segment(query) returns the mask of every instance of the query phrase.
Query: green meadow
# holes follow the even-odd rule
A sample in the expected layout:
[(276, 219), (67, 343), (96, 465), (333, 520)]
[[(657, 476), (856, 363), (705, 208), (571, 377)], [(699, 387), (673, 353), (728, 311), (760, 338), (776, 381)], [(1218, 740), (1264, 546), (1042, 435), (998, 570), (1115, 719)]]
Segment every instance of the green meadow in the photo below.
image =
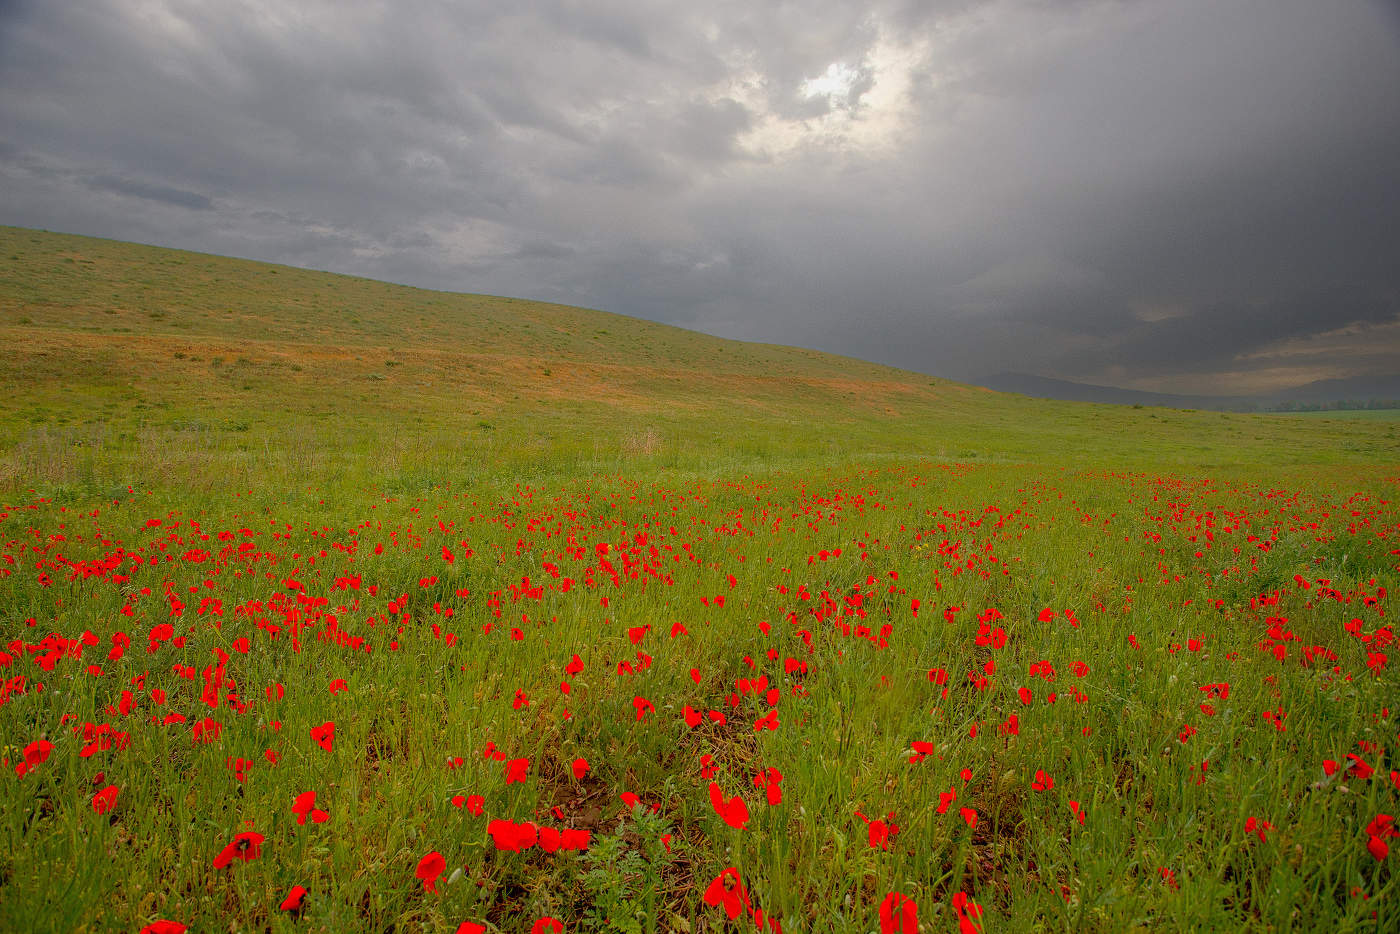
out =
[(729, 341), (614, 314), (510, 298), (437, 292), (282, 266), (17, 228), (0, 228), (0, 888), (0, 928), (19, 931), (864, 931), (1395, 930), (1400, 772), (1393, 600), (1400, 578), (1400, 420), (1369, 412), (1261, 415), (1064, 403), (1009, 395), (818, 351)]

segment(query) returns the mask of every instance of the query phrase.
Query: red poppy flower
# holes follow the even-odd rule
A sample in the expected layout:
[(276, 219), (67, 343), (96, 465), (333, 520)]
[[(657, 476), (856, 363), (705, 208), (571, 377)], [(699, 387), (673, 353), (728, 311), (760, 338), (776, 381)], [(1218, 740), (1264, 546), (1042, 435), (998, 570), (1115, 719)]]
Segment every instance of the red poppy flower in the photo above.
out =
[(1380, 814), (1370, 822), (1365, 831), (1367, 835), (1381, 837), (1400, 837), (1400, 831), (1393, 826), (1394, 819), (1391, 815)]
[(265, 839), (263, 835), (255, 832), (243, 832), (236, 835), (233, 841), (228, 844), (215, 858), (213, 862), (213, 869), (223, 869), (236, 859), (246, 862), (258, 858), (261, 845)]
[(307, 889), (300, 885), (295, 885), (289, 891), (287, 895), (279, 906), (279, 910), (294, 913), (300, 912), (304, 906), (304, 901), (307, 894)]
[(712, 779), (718, 771), (718, 766), (713, 763), (713, 756), (707, 753), (701, 755), (701, 778), (707, 780)]
[(1053, 789), (1054, 785), (1054, 781), (1052, 777), (1042, 770), (1037, 769), (1032, 786), (1034, 791), (1044, 791)]
[(765, 791), (766, 800), (770, 806), (775, 806), (780, 804), (782, 800), (782, 794), (781, 783), (784, 775), (776, 768), (770, 767), (761, 771), (754, 776), (754, 787)]
[(115, 807), (118, 796), (118, 786), (110, 785), (95, 794), (92, 799), (92, 809), (99, 815), (109, 812)]
[(544, 917), (535, 921), (531, 929), (531, 934), (560, 934), (564, 929), (562, 922), (552, 917)]
[(703, 895), (703, 901), (710, 906), (723, 905), (725, 911), (730, 920), (734, 920), (749, 903), (749, 899), (737, 869), (731, 867), (722, 871), (709, 885)]
[(952, 904), (959, 919), (959, 934), (981, 934), (980, 928), (976, 924), (976, 919), (982, 914), (982, 907), (971, 900), (965, 893), (957, 892), (952, 899)]
[(15, 770), (17, 775), (22, 776), (47, 760), (54, 749), (54, 744), (47, 740), (36, 740), (25, 747), (23, 751), (24, 761), (18, 764)]
[(325, 823), (329, 817), (327, 812), (315, 808), (316, 791), (309, 791), (299, 794), (294, 800), (292, 811), (297, 815), (297, 821), (298, 825), (304, 825), (309, 816), (315, 823)]
[(1400, 832), (1394, 825), (1394, 817), (1386, 814), (1380, 814), (1366, 827), (1365, 832), (1368, 836), (1367, 850), (1378, 861), (1382, 861), (1388, 856), (1389, 848), (1385, 838), (1400, 837)]
[(445, 869), (445, 858), (438, 851), (432, 851), (424, 856), (418, 863), (415, 873), (416, 878), (422, 880), (424, 891), (437, 892), (436, 881)]
[(711, 781), (709, 788), (709, 794), (712, 807), (720, 818), (731, 827), (738, 829), (744, 829), (749, 818), (749, 813), (746, 805), (741, 796), (737, 795), (726, 801), (718, 784)]
[(486, 926), (472, 922), (462, 922), (456, 930), (455, 934), (486, 934)]
[(140, 928), (139, 934), (183, 934), (187, 929), (187, 925), (172, 920), (160, 919)]
[(488, 823), (487, 830), (498, 850), (520, 852), (534, 846), (538, 839), (538, 828), (533, 822), (526, 822), (518, 824), (508, 820), (496, 819)]
[(881, 934), (918, 934), (917, 906), (914, 900), (900, 893), (889, 892), (879, 907), (879, 914), (881, 926)]
[(1248, 817), (1244, 828), (1246, 833), (1256, 834), (1261, 842), (1266, 842), (1266, 832), (1275, 828), (1272, 824), (1254, 817)]
[(591, 832), (586, 830), (566, 828), (561, 833), (560, 847), (566, 850), (583, 851), (589, 848), (591, 841)]
[(335, 730), (335, 726), (334, 722), (329, 721), (319, 726), (312, 727), (310, 731), (311, 738), (327, 752), (332, 751)]
[(562, 836), (560, 832), (557, 828), (549, 827), (541, 827), (538, 832), (538, 845), (544, 852), (552, 854), (560, 848), (562, 841)]
[(1346, 758), (1352, 760), (1352, 764), (1348, 769), (1348, 776), (1355, 780), (1368, 780), (1374, 773), (1374, 769), (1370, 766), (1357, 754), (1349, 753)]
[(529, 762), (529, 758), (517, 758), (509, 760), (506, 764), (506, 784), (525, 782), (528, 776)]

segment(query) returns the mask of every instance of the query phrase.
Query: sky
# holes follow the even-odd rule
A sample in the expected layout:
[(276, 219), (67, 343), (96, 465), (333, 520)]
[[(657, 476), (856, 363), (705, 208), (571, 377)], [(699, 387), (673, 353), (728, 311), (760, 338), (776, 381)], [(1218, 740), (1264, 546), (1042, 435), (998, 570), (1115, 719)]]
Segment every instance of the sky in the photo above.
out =
[(1256, 393), (1319, 379), (1400, 373), (1400, 3), (1395, 0), (904, 0), (781, 2), (338, 0), (0, 0), (0, 222), (253, 258), (455, 291), (500, 294), (593, 307), (734, 338), (812, 347), (975, 383), (1006, 371), (1165, 392)]

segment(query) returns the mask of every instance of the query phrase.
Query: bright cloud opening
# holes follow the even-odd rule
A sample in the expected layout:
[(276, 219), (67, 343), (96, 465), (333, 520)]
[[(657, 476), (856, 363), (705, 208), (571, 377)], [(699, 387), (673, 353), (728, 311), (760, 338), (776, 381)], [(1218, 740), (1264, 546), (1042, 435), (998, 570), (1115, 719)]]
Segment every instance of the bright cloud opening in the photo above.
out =
[(822, 76), (806, 79), (801, 86), (801, 93), (809, 99), (824, 96), (834, 99), (846, 98), (859, 77), (859, 71), (840, 61), (830, 64)]

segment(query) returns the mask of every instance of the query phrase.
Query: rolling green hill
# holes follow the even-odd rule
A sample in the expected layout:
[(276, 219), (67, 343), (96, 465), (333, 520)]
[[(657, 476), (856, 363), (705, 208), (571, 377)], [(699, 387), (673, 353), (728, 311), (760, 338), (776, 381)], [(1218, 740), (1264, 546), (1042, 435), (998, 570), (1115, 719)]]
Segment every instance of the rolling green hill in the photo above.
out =
[(1002, 394), (849, 358), (781, 346), (737, 342), (605, 312), (499, 297), (429, 291), (346, 276), (148, 246), (15, 228), (0, 228), (0, 415), (0, 490), (45, 483), (95, 488), (137, 480), (238, 484), (253, 476), (299, 477), (314, 466), (323, 481), (355, 477), (432, 484), (510, 464), (522, 467), (557, 461), (604, 470), (636, 458), (670, 469), (710, 469), (719, 461), (775, 466), (812, 456), (836, 460), (900, 455), (952, 461), (988, 460), (1073, 465), (1092, 455), (1096, 465), (1156, 468), (1365, 463), (1400, 460), (1397, 425), (1353, 420), (1308, 420), (1055, 402)]

